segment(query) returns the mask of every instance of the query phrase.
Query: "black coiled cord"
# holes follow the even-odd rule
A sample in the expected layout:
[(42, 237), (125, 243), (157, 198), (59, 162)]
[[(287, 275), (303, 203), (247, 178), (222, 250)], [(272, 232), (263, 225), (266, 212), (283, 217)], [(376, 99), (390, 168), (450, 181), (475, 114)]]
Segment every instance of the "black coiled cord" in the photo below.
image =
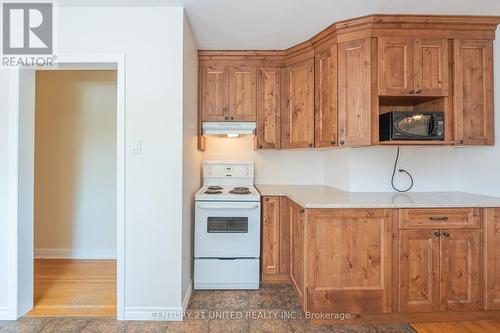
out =
[(412, 189), (414, 185), (414, 181), (413, 178), (409, 172), (403, 169), (399, 169), (398, 171), (402, 173), (406, 173), (410, 179), (412, 181), (411, 182), (410, 186), (406, 189), (397, 189), (394, 183), (395, 174), (397, 167), (398, 162), (400, 153), (400, 148), (398, 145), (397, 149), (397, 153), (394, 165), (391, 181), (391, 186), (392, 184), (393, 189), (400, 193), (407, 192)]

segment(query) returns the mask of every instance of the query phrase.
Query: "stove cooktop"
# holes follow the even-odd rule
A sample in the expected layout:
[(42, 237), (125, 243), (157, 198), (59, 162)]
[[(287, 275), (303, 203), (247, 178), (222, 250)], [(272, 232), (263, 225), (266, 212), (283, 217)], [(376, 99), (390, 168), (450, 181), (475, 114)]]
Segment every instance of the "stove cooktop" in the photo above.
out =
[(200, 201), (260, 201), (260, 195), (254, 186), (248, 185), (237, 186), (233, 185), (225, 185), (221, 186), (215, 185), (205, 185), (196, 193), (195, 200)]

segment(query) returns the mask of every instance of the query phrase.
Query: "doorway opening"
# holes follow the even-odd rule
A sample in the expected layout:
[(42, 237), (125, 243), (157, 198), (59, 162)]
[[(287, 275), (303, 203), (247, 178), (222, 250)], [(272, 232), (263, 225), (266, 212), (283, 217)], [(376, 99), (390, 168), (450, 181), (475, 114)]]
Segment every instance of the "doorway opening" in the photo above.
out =
[(33, 309), (26, 315), (36, 317), (117, 316), (117, 267), (116, 263), (117, 235), (116, 199), (117, 177), (117, 70), (39, 70), (35, 72), (34, 175), (34, 240)]

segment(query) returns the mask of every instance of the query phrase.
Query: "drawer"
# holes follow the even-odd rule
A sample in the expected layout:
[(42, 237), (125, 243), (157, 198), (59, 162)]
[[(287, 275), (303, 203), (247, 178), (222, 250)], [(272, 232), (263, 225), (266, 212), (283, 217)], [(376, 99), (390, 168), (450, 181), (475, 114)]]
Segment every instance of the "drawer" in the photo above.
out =
[(458, 208), (456, 209), (399, 209), (399, 223), (400, 229), (442, 229), (465, 228), (481, 228), (481, 209), (475, 208)]

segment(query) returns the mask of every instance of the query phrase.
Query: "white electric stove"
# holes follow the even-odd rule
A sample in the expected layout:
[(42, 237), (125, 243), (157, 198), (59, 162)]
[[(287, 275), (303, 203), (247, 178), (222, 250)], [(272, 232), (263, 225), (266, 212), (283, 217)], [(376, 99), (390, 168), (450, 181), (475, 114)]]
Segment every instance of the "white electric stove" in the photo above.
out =
[(195, 195), (195, 249), (194, 272), (194, 289), (259, 289), (260, 226), (260, 195), (253, 185), (254, 177), (254, 162), (242, 161), (204, 161), (203, 172), (204, 185)]

